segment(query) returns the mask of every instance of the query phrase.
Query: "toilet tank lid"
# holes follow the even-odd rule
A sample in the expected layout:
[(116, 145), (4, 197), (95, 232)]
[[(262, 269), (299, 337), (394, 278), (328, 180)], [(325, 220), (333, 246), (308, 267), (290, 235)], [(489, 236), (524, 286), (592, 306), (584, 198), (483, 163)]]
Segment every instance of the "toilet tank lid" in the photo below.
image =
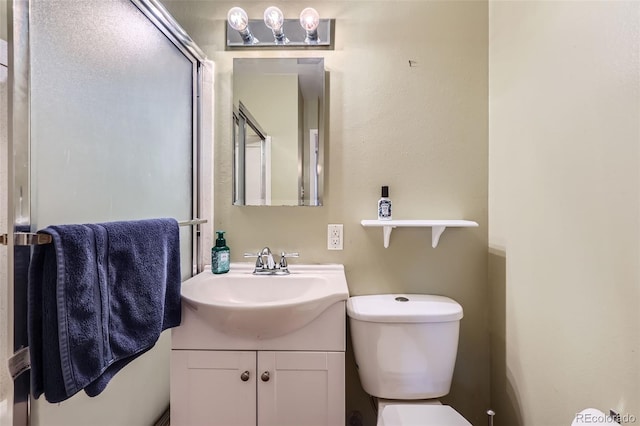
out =
[(454, 300), (444, 296), (411, 294), (385, 294), (381, 295), (370, 295), (350, 297), (347, 302), (347, 315), (351, 318), (363, 321), (391, 323), (432, 323), (458, 321), (463, 317), (463, 310), (461, 305)]

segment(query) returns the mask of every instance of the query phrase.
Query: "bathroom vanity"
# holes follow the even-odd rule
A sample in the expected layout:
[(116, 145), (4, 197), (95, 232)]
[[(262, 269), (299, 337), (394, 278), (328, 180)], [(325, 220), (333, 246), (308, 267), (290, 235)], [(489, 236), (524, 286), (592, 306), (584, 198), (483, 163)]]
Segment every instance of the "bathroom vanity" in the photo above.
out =
[(183, 283), (183, 324), (172, 331), (171, 376), (171, 424), (176, 425), (264, 426), (345, 425), (345, 384), (346, 316), (345, 305), (348, 293), (342, 265), (294, 265), (291, 275), (266, 277), (251, 275), (251, 264), (232, 264), (230, 274), (214, 275), (208, 270)]

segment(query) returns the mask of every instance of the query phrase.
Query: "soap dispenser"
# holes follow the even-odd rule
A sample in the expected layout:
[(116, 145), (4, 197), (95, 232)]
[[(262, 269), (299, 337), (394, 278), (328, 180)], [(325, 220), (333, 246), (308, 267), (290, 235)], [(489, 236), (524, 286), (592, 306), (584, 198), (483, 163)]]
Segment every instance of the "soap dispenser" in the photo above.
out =
[(215, 274), (220, 274), (229, 272), (230, 262), (230, 250), (226, 243), (224, 236), (225, 231), (216, 231), (217, 233), (216, 245), (212, 248), (211, 253), (211, 271)]

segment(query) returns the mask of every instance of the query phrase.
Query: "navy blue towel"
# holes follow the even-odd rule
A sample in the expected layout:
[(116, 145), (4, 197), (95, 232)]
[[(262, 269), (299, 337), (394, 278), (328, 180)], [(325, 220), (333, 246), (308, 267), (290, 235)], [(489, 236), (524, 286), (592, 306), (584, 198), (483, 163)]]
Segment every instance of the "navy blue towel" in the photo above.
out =
[(32, 393), (37, 399), (43, 392), (48, 402), (61, 402), (83, 389), (90, 396), (95, 396), (102, 392), (112, 377), (129, 362), (153, 347), (162, 331), (179, 325), (181, 320), (180, 291), (181, 281), (178, 225), (175, 219), (153, 219), (147, 220), (96, 224), (51, 226), (41, 231), (52, 236), (53, 243), (35, 247), (29, 271), (29, 314), (28, 318)]

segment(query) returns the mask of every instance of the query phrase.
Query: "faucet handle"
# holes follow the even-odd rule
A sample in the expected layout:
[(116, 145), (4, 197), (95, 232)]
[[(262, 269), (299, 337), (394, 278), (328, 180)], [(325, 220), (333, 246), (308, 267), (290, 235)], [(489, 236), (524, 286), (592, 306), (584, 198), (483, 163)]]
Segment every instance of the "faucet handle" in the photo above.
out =
[(260, 252), (252, 253), (246, 253), (245, 251), (244, 256), (246, 258), (256, 258), (256, 265), (255, 263), (256, 268), (261, 268), (263, 267), (263, 263), (262, 259), (261, 254)]
[(296, 258), (300, 257), (300, 256), (299, 252), (290, 252), (292, 253), (281, 252), (281, 256), (283, 257)]
[(286, 259), (287, 257), (292, 258), (297, 258), (300, 256), (298, 252), (287, 253), (285, 252), (281, 252), (280, 265), (281, 269), (289, 267)]

